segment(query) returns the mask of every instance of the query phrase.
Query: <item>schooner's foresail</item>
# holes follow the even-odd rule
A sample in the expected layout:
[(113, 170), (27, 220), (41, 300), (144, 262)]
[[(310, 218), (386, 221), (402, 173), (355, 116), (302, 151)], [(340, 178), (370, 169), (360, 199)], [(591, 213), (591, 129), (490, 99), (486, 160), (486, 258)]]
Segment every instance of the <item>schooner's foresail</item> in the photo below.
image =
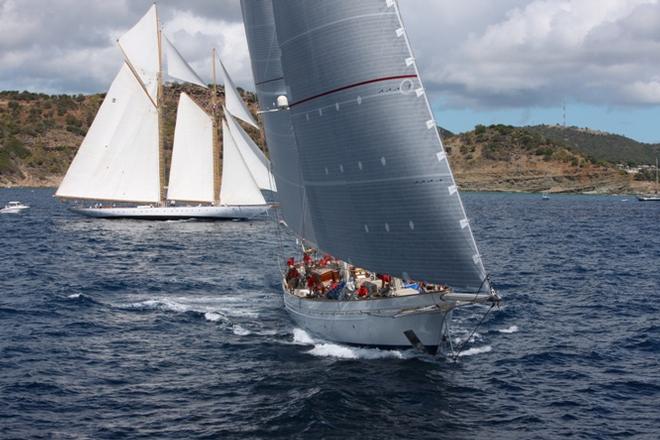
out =
[(220, 67), (220, 71), (224, 85), (225, 93), (225, 107), (231, 114), (254, 127), (259, 128), (257, 123), (248, 109), (245, 103), (241, 97), (225, 67), (221, 60), (218, 60)]
[(167, 72), (170, 77), (203, 87), (204, 88), (209, 88), (205, 83), (188, 63), (181, 55), (174, 45), (170, 41), (167, 37), (163, 37), (164, 44), (167, 63)]
[(269, 162), (264, 154), (228, 111), (226, 113), (226, 120), (229, 131), (230, 130), (232, 137), (259, 189), (272, 191), (276, 192), (276, 186), (275, 181), (269, 170)]
[[(488, 291), (485, 272), (429, 105), (394, 0), (292, 0), (281, 2), (244, 0), (247, 34), (253, 61), (258, 93), (265, 110), (273, 109), (273, 92), (286, 94), (299, 157), (298, 169), (282, 173), (278, 168), (291, 166), (280, 162), (282, 143), (267, 122), (266, 132), (277, 175), (299, 173), (309, 209), (313, 231), (312, 239), (321, 249), (341, 259), (377, 272), (393, 274), (400, 277), (447, 284), (462, 291)], [(255, 17), (271, 2), (275, 33), (256, 28)], [(276, 47), (281, 51), (281, 71), (265, 68), (261, 61)], [(277, 182), (280, 193), (291, 189)], [(270, 58), (269, 68), (278, 63)]]
[(297, 236), (303, 237), (311, 243), (315, 243), (314, 231), (309, 213), (309, 205), (302, 178), (298, 148), (288, 111), (277, 111), (277, 97), (287, 95), (288, 89), (282, 72), (281, 55), (274, 18), (272, 0), (264, 1), (242, 1), (241, 5), (249, 49), (254, 80), (260, 107), (263, 112), (261, 116), (264, 125), (273, 173), (277, 187), (281, 213), (289, 227)]
[(211, 203), (215, 201), (214, 187), (213, 134), (214, 126), (212, 118), (185, 93), (181, 93), (178, 106), (167, 196), (167, 200), (206, 202)]
[[(158, 158), (158, 116), (157, 111), (128, 66), (124, 64), (111, 86), (79, 150), (55, 195), (64, 198), (140, 202), (158, 202), (160, 188)], [(151, 82), (148, 91), (155, 94), (156, 82)]]
[(220, 194), (220, 199), (222, 204), (231, 205), (267, 205), (263, 196), (249, 170), (229, 129), (224, 118), (222, 122), (223, 144), (223, 167), (222, 182)]

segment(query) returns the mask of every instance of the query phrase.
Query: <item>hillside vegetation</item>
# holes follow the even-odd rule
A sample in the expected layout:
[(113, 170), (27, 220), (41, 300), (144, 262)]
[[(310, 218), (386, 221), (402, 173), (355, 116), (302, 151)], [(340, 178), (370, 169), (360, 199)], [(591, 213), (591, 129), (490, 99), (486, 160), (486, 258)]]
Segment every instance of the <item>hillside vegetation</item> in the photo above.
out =
[[(0, 186), (57, 186), (75, 155), (104, 98), (105, 94), (83, 95), (50, 95), (25, 92), (0, 92)], [(163, 132), (165, 141), (166, 163), (169, 163), (175, 123), (178, 97), (181, 91), (186, 91), (196, 102), (210, 111), (211, 93), (201, 87), (172, 84), (165, 87), (165, 99)], [(255, 95), (243, 91), (243, 96), (253, 110), (256, 109)], [(257, 130), (246, 126), (247, 130), (257, 142), (260, 138)], [(224, 101), (223, 89), (219, 88), (219, 102), (221, 106)]]
[[(552, 126), (518, 127), (494, 125), (488, 127), (478, 126), (472, 131), (456, 135), (439, 127), (458, 182), (462, 188), (472, 190), (512, 191), (595, 192), (636, 192), (649, 188), (650, 183), (640, 182), (616, 167), (615, 163), (621, 162), (635, 164), (653, 162), (660, 146), (640, 143), (628, 138), (581, 129)], [(85, 95), (49, 95), (26, 92), (0, 92), (0, 186), (57, 186), (61, 180), (92, 122), (105, 94)], [(170, 156), (176, 115), (177, 100), (181, 91), (186, 91), (199, 104), (210, 110), (210, 92), (195, 86), (171, 84), (165, 87), (164, 137), (167, 164)], [(243, 126), (258, 144), (263, 145), (262, 134), (251, 127)], [(256, 102), (254, 94), (242, 92), (252, 111), (256, 113)], [(219, 103), (223, 102), (222, 88), (219, 88)], [(648, 179), (651, 174), (647, 168), (643, 177)]]
[(528, 128), (548, 139), (567, 146), (582, 153), (593, 160), (631, 165), (654, 164), (656, 157), (660, 156), (660, 144), (648, 144), (639, 142), (624, 136), (577, 127), (565, 127), (557, 125), (541, 125)]

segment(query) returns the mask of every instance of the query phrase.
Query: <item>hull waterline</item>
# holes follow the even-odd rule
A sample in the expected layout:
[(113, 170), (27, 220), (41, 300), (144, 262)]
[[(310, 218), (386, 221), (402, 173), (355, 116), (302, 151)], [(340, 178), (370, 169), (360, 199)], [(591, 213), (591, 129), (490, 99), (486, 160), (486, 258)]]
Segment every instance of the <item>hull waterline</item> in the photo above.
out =
[(267, 212), (270, 206), (205, 206), (189, 207), (185, 206), (179, 207), (123, 207), (101, 208), (69, 208), (72, 212), (92, 218), (119, 219), (160, 220), (178, 220), (189, 219), (212, 220), (245, 220), (254, 218)]

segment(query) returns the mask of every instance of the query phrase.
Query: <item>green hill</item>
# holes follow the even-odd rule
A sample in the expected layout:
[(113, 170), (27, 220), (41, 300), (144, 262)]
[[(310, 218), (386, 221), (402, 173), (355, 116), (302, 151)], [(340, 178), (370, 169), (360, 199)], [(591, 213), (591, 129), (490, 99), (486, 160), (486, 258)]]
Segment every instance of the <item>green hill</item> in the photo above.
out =
[(581, 153), (595, 161), (602, 161), (632, 165), (650, 165), (655, 163), (655, 158), (660, 155), (660, 144), (648, 144), (639, 142), (625, 136), (576, 127), (565, 127), (557, 125), (539, 125), (526, 128), (532, 131)]

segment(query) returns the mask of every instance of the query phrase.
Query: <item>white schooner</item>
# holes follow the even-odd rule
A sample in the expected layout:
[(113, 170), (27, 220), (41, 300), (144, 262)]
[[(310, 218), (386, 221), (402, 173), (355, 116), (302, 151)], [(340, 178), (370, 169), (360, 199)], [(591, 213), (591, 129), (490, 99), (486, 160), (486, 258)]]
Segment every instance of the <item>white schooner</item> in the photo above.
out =
[[(116, 42), (125, 58), (123, 64), (112, 84), (87, 134), (55, 195), (62, 200), (87, 201), (88, 205), (73, 205), (70, 210), (87, 216), (105, 218), (168, 219), (249, 219), (265, 213), (270, 207), (261, 190), (276, 192), (268, 159), (235, 119), (239, 119), (256, 128), (257, 124), (246, 106), (224, 66), (212, 51), (213, 75), (212, 108), (209, 114), (186, 93), (181, 93), (178, 104), (168, 184), (165, 186), (165, 161), (162, 129), (163, 123), (163, 59), (165, 54), (168, 77), (208, 88), (169, 40), (163, 36), (157, 10), (154, 4), (142, 19)], [(222, 164), (217, 119), (216, 67), (219, 63), (224, 86), (226, 106), (222, 123)]]
[(454, 308), (479, 303), (497, 304), (500, 299), (491, 286), (445, 152), (395, 0), (241, 0), (255, 83), (280, 201), (283, 221), (303, 244), (302, 258), (290, 257), (282, 279), (285, 307), (297, 325), (318, 337), (339, 343), (390, 348), (414, 346), (425, 351), (451, 350), (449, 324)]

